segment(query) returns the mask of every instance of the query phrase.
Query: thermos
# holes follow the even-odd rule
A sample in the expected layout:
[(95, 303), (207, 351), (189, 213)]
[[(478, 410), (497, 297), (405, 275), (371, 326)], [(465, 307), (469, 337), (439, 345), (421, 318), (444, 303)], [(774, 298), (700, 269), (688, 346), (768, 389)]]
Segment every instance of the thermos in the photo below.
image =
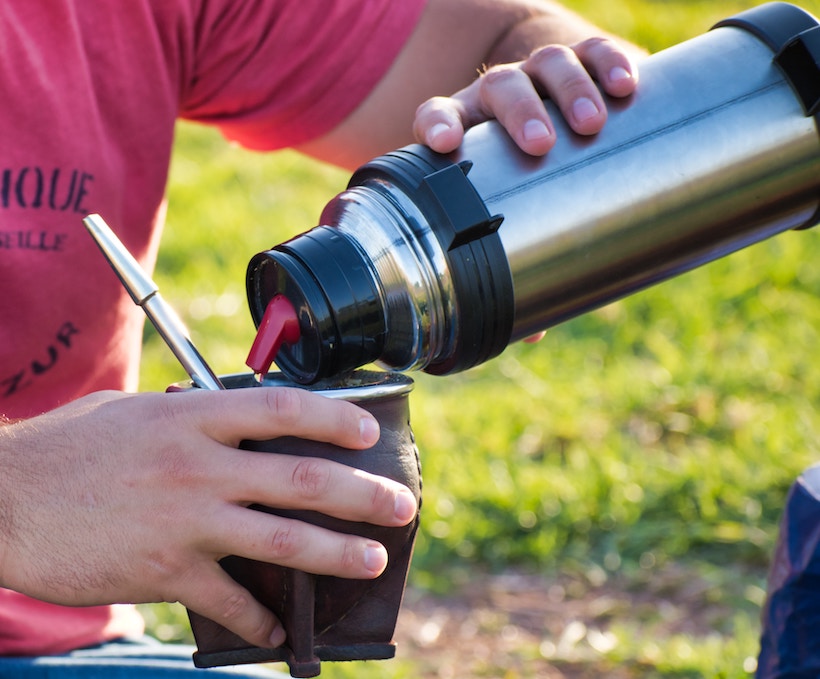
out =
[(722, 21), (709, 32), (642, 60), (638, 89), (627, 101), (608, 100), (609, 120), (594, 138), (574, 135), (550, 101), (546, 103), (558, 131), (558, 143), (546, 157), (536, 159), (521, 152), (495, 121), (469, 129), (459, 150), (444, 156), (416, 144), (379, 157), (355, 171), (347, 189), (327, 204), (317, 227), (250, 260), (247, 287), (251, 314), (258, 325), (272, 299), (288, 299), (299, 319), (298, 339), (279, 348), (275, 363), (292, 379), (305, 384), (373, 362), (399, 371), (417, 369), (440, 375), (467, 369), (498, 355), (510, 343), (778, 233), (815, 224), (820, 206), (820, 142), (815, 118), (820, 100), (820, 25), (808, 12), (786, 3), (768, 3)]

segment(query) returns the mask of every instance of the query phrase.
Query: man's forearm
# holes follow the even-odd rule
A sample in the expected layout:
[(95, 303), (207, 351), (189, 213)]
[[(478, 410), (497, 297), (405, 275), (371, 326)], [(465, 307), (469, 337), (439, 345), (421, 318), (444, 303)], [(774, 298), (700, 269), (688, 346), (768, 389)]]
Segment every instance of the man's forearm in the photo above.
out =
[[(608, 35), (603, 30), (550, 0), (428, 0), (426, 8), (416, 29), (388, 73), (356, 110), (331, 132), (300, 147), (307, 154), (351, 169), (375, 156), (412, 141), (414, 113), (422, 102), (454, 93), (459, 98), (450, 100), (456, 109), (444, 122), (454, 128), (452, 138), (445, 149), (429, 144), (438, 150), (449, 150), (460, 140), (460, 128), (491, 117), (501, 118), (521, 100), (521, 93), (489, 105), (483, 96), (460, 96), (485, 69), (494, 65), (523, 61), (537, 48), (552, 45), (573, 46), (597, 37), (610, 38), (609, 46), (599, 50), (581, 49), (572, 63), (551, 68), (533, 79), (536, 87), (551, 94), (560, 89), (570, 95), (600, 98), (589, 76), (604, 75), (598, 79), (608, 93), (618, 96), (627, 95), (635, 84), (612, 86), (608, 75), (616, 65), (624, 75), (633, 73), (628, 60), (640, 53), (638, 49)], [(426, 127), (416, 114), (415, 129), (416, 139), (431, 140), (418, 129)], [(576, 129), (582, 133), (598, 130), (605, 116), (600, 115), (588, 130)], [(525, 149), (538, 154), (546, 152), (544, 147)], [(513, 123), (513, 136), (521, 133)]]
[(526, 58), (534, 49), (549, 44), (571, 45), (595, 36), (607, 37), (619, 43), (633, 59), (645, 55), (645, 51), (619, 37), (604, 31), (599, 27), (577, 14), (558, 4), (542, 0), (520, 0), (521, 9), (516, 21), (510, 26), (493, 46), (488, 56), (487, 65), (515, 62)]

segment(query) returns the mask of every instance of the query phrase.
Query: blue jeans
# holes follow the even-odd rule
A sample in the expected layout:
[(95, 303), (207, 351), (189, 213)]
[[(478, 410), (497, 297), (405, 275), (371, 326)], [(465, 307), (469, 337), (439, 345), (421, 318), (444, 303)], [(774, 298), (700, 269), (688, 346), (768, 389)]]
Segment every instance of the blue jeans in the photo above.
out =
[(165, 644), (148, 637), (131, 640), (120, 640), (58, 656), (20, 657), (0, 657), (0, 679), (198, 679), (285, 679), (289, 679), (289, 675), (256, 665), (202, 669), (196, 668), (192, 662), (193, 646)]

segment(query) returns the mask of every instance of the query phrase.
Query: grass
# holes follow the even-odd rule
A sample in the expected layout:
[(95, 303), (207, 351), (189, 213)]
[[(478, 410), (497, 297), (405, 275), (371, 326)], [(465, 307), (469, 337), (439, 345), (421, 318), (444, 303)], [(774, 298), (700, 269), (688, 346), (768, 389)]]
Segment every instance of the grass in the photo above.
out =
[[(753, 668), (766, 575), (786, 491), (799, 473), (818, 458), (820, 368), (812, 353), (820, 339), (819, 235), (810, 231), (784, 235), (555, 328), (540, 344), (511, 346), (500, 358), (466, 373), (439, 379), (419, 373), (412, 400), (413, 422), (423, 459), (426, 505), (410, 581), (421, 591), (447, 593), (480, 573), (510, 570), (573, 577), (587, 589), (608, 585), (626, 592), (656, 592), (658, 601), (686, 597), (696, 609), (720, 613), (700, 616), (701, 628), (677, 633), (658, 609), (622, 610), (607, 626), (615, 641), (603, 651), (555, 662), (572, 676), (676, 677), (746, 677)], [(188, 323), (200, 349), (219, 373), (240, 371), (254, 332), (244, 299), (244, 268), (251, 255), (314, 225), (323, 205), (346, 185), (347, 174), (287, 152), (264, 156), (228, 146), (213, 132), (181, 124), (170, 180), (168, 226), (156, 276), (163, 292)], [(701, 32), (717, 20), (755, 3), (658, 0), (577, 1), (568, 3), (608, 28), (656, 50)], [(159, 389), (185, 377), (161, 341), (146, 328), (142, 389)], [(416, 677), (422, 658), (405, 657), (387, 663), (326, 666), (322, 674), (331, 677)], [(146, 607), (151, 629), (162, 638), (183, 638), (188, 631), (177, 607)], [(498, 657), (487, 676), (522, 676)], [(820, 15), (820, 1), (803, 3), (803, 7)], [(693, 580), (702, 583), (695, 596), (684, 591)]]

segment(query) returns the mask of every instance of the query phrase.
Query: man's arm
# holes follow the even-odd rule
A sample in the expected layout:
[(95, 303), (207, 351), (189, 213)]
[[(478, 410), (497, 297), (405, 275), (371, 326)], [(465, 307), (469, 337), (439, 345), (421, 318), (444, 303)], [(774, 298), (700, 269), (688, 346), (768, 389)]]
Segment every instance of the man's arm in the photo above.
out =
[(44, 601), (75, 606), (128, 602), (178, 601), (262, 648), (281, 645), (286, 633), (274, 615), (220, 567), (217, 560), (232, 554), (302, 570), (346, 578), (376, 578), (388, 564), (385, 547), (364, 537), (344, 534), (248, 508), (253, 504), (317, 511), (337, 518), (389, 526), (406, 525), (416, 514), (416, 502), (410, 491), (398, 483), (328, 460), (238, 450), (241, 439), (263, 440), (287, 436), (328, 442), (353, 449), (369, 448), (379, 437), (379, 426), (373, 417), (353, 404), (297, 389), (270, 388), (172, 394), (97, 392), (35, 418), (14, 423), (0, 420), (0, 585)]
[(331, 132), (301, 147), (302, 152), (351, 169), (375, 156), (413, 141), (413, 136), (437, 150), (446, 152), (458, 146), (465, 128), (496, 116), (524, 150), (536, 154), (546, 153), (554, 142), (554, 131), (540, 100), (546, 95), (554, 99), (575, 131), (586, 135), (599, 131), (607, 118), (604, 104), (594, 79), (612, 96), (626, 96), (633, 91), (637, 78), (632, 59), (643, 53), (637, 48), (608, 35), (584, 19), (549, 0), (430, 0), (414, 33), (387, 74), (357, 110)]

